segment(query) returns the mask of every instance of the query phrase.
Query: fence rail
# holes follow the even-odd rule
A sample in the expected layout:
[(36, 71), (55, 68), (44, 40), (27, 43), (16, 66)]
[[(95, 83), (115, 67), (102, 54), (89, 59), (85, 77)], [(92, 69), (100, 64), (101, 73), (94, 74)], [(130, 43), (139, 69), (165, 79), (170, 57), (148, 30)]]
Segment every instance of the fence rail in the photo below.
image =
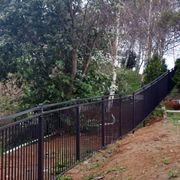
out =
[(20, 113), (6, 117), (0, 119), (0, 121), (15, 121), (7, 125), (0, 127), (0, 179), (33, 180), (47, 180), (56, 179), (56, 177), (77, 163), (77, 162), (93, 152), (109, 144), (125, 135), (129, 132), (134, 130), (155, 108), (167, 95), (174, 86), (173, 77), (176, 69), (174, 69), (164, 74), (151, 83), (129, 96), (123, 97), (116, 96), (113, 98), (109, 98), (108, 96), (74, 100), (63, 103), (58, 103), (44, 106), (42, 105)]

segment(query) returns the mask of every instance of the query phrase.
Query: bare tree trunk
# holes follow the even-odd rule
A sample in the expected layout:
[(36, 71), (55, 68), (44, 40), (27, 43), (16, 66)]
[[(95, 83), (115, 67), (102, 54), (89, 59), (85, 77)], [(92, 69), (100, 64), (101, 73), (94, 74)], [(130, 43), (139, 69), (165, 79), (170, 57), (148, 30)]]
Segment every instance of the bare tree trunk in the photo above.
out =
[(118, 41), (116, 36), (116, 40), (112, 43), (112, 51), (113, 51), (111, 55), (112, 57), (111, 56), (112, 60), (112, 79), (110, 89), (110, 96), (113, 96), (115, 94), (116, 86), (116, 81), (117, 77), (116, 66), (117, 62), (116, 64), (117, 60), (117, 45)]
[(147, 34), (147, 38), (146, 51), (145, 62), (145, 66), (146, 66), (148, 62), (151, 57), (152, 47), (152, 43), (151, 28), (152, 14), (152, 0), (150, 0), (149, 5), (149, 10), (148, 19), (148, 23), (147, 32), (148, 30)]
[(112, 98), (113, 100), (116, 89), (116, 83), (117, 75), (116, 68), (117, 64), (118, 48), (119, 44), (120, 28), (120, 12), (118, 12), (117, 15), (116, 20), (116, 24), (114, 30), (115, 34), (115, 38), (112, 43), (111, 50), (112, 66), (112, 79), (110, 89), (110, 98)]
[(141, 52), (142, 48), (141, 42), (139, 41), (138, 53), (136, 65), (136, 71), (139, 72), (140, 68)]
[(164, 54), (164, 51), (165, 39), (163, 38), (160, 39), (159, 48), (159, 53), (160, 59), (162, 59)]
[(144, 51), (143, 46), (141, 46), (141, 57), (139, 65), (139, 74), (141, 70), (141, 68), (143, 68), (143, 66), (145, 58), (145, 49)]

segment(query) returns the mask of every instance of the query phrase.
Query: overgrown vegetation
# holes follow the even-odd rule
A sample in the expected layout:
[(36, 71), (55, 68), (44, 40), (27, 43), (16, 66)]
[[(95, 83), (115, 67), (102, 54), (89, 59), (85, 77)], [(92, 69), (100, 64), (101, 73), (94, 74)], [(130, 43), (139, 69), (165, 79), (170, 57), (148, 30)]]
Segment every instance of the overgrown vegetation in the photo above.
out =
[(174, 78), (175, 84), (176, 82), (177, 93), (179, 93), (180, 95), (180, 59), (177, 59), (175, 64), (176, 68), (176, 73)]
[(5, 95), (1, 97), (0, 100), (0, 116), (4, 116), (17, 111), (17, 107), (14, 102), (9, 95)]
[(64, 171), (65, 170), (69, 167), (69, 162), (67, 161), (61, 160), (63, 161), (59, 161), (56, 166), (55, 169), (56, 167), (55, 172), (57, 175)]
[[(69, 1), (65, 0), (41, 0), (21, 1), (16, 0), (12, 1), (2, 1), (0, 10), (0, 81), (7, 86), (9, 79), (9, 74), (16, 78), (16, 85), (21, 89), (22, 93), (16, 100), (4, 93), (0, 101), (1, 106), (1, 111), (15, 111), (25, 109), (36, 105), (40, 103), (50, 103), (63, 101), (73, 99), (77, 97), (84, 97), (97, 96), (117, 93), (123, 95), (129, 94), (138, 89), (141, 85), (141, 77), (139, 73), (143, 63), (149, 62), (147, 70), (145, 72), (145, 82), (146, 84), (165, 71), (163, 56), (164, 50), (167, 44), (171, 44), (170, 40), (179, 35), (179, 24), (177, 23), (180, 17), (174, 6), (171, 6), (172, 2), (168, 0), (159, 2), (158, 3), (138, 0), (134, 2), (130, 1), (112, 1), (90, 0), (88, 1), (76, 0)], [(151, 9), (152, 13), (146, 14), (149, 10), (149, 6), (156, 7)], [(154, 23), (144, 23), (147, 19), (151, 20)], [(154, 54), (158, 54), (157, 59), (155, 56), (151, 59)], [(130, 16), (135, 13), (137, 16)], [(166, 12), (161, 10), (166, 8)], [(177, 35), (172, 37), (172, 33)]]
[(123, 95), (127, 95), (131, 94), (140, 88), (141, 88), (142, 84), (141, 78), (142, 78), (140, 74), (136, 71), (129, 70), (123, 69), (118, 69), (117, 74), (117, 86), (118, 86), (117, 90), (117, 94)]
[(168, 113), (168, 119), (172, 122), (175, 127), (179, 127), (178, 126), (180, 127), (180, 113)]
[(159, 56), (158, 55), (154, 55), (150, 61), (149, 62), (145, 70), (144, 75), (144, 84), (147, 84), (154, 80), (165, 72), (167, 71), (167, 67), (165, 63), (165, 60), (164, 59), (161, 61)]

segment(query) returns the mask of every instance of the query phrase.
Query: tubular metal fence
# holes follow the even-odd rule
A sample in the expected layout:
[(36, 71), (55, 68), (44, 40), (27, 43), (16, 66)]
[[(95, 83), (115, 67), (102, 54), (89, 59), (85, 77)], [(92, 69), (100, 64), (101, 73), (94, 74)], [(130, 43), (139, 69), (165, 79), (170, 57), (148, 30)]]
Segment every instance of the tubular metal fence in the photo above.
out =
[(33, 180), (47, 180), (56, 179), (61, 174), (77, 163), (77, 162), (93, 152), (100, 149), (125, 135), (129, 132), (133, 131), (155, 108), (166, 96), (170, 92), (174, 85), (172, 78), (175, 72), (175, 69), (164, 74), (154, 81), (136, 92), (132, 95), (124, 97), (120, 97), (116, 96), (112, 97), (100, 97), (85, 99), (77, 99), (76, 101), (72, 101), (48, 105), (39, 105), (39, 106), (23, 112), (4, 118), (0, 118), (0, 122), (12, 122), (8, 124), (0, 127), (0, 179)]

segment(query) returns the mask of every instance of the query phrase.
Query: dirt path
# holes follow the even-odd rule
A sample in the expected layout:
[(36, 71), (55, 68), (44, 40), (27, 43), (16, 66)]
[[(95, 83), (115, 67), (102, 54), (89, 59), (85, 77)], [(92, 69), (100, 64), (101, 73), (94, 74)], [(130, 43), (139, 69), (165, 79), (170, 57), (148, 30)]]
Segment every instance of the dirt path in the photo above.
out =
[(122, 180), (164, 180), (168, 179), (173, 178), (180, 180), (180, 127), (175, 127), (170, 123), (162, 121), (153, 123), (149, 126), (142, 128), (138, 130), (133, 134), (128, 135), (122, 140), (117, 142), (113, 145), (108, 146), (108, 148), (97, 153), (91, 158), (83, 162), (65, 174), (65, 176), (70, 176), (74, 180), (107, 179)]

